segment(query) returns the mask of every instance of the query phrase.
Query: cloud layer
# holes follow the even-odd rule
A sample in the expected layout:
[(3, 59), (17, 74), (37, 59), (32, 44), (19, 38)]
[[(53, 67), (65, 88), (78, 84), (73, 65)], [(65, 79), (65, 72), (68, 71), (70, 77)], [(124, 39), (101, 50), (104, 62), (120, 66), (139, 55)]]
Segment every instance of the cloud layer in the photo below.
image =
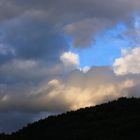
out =
[[(32, 120), (40, 115), (40, 112), (55, 113), (61, 112), (82, 107), (90, 106), (123, 96), (139, 96), (139, 84), (140, 86), (139, 75), (139, 58), (140, 50), (138, 47), (127, 51), (123, 51), (123, 55), (114, 62), (114, 71), (109, 67), (97, 67), (89, 68), (88, 66), (80, 69), (80, 59), (78, 54), (72, 52), (72, 46), (81, 49), (91, 46), (96, 43), (96, 36), (115, 26), (120, 23), (124, 23), (127, 28), (127, 32), (123, 32), (120, 36), (124, 36), (131, 39), (135, 42), (139, 42), (139, 21), (134, 19), (135, 15), (139, 16), (140, 8), (139, 10), (140, 4), (139, 0), (103, 0), (105, 1), (97, 0), (50, 0), (30, 0), (26, 1), (20, 0), (0, 0), (0, 121), (0, 131), (10, 131), (19, 128), (19, 126), (13, 127), (17, 124), (21, 122), (20, 126)], [(4, 125), (9, 119), (12, 123), (6, 126)], [(12, 116), (10, 120), (9, 113)]]
[(124, 22), (133, 28), (134, 27), (130, 25), (133, 23), (132, 18), (135, 13), (139, 14), (140, 10), (139, 9), (140, 5), (139, 0), (132, 0), (134, 1), (126, 0), (107, 0), (103, 1), (99, 0), (75, 0), (67, 1), (63, 0), (55, 1), (43, 0), (39, 1), (35, 0), (30, 0), (26, 2), (22, 0), (1, 0), (0, 2), (1, 12), (0, 17), (1, 21), (10, 20), (14, 18), (21, 17), (26, 17), (29, 19), (33, 18), (33, 17), (39, 20), (48, 21), (46, 22), (52, 25), (53, 25), (56, 30), (56, 27), (58, 31), (62, 31), (66, 33), (67, 35), (73, 39), (73, 46), (78, 47), (87, 47), (91, 46), (94, 41), (96, 34), (97, 34), (106, 29), (113, 26), (120, 22)]
[(48, 81), (45, 81), (40, 84), (36, 87), (30, 85), (30, 88), (26, 87), (27, 85), (23, 87), (5, 87), (4, 86), (1, 94), (0, 105), (0, 111), (13, 111), (34, 112), (40, 112), (44, 111), (51, 112), (59, 112), (69, 110), (77, 109), (82, 107), (91, 106), (110, 100), (115, 99), (122, 96), (130, 96), (134, 94), (129, 91), (131, 91), (130, 89), (134, 87), (138, 84), (139, 86), (139, 74), (137, 77), (131, 76), (121, 77), (123, 76), (116, 76), (110, 68), (106, 67), (101, 67), (97, 68), (91, 68), (87, 73), (83, 73), (83, 72), (79, 70), (75, 70), (63, 78), (61, 77), (63, 76), (56, 78), (58, 79), (52, 79)]

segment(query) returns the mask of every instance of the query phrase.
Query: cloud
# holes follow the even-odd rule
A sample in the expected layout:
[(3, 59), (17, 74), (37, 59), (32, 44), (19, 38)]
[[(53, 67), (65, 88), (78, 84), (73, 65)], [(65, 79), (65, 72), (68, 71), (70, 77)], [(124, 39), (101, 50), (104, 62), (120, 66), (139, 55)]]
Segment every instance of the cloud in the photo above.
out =
[(62, 73), (62, 66), (61, 68), (62, 63), (60, 60), (60, 55), (65, 52), (68, 51), (69, 46), (64, 38), (63, 34), (54, 30), (54, 27), (47, 23), (47, 21), (43, 19), (39, 19), (35, 17), (29, 16), (23, 16), (8, 20), (7, 20), (3, 22), (0, 22), (0, 35), (1, 33), (0, 40), (0, 71), (1, 69), (0, 76), (0, 83), (2, 84), (9, 83), (10, 87), (10, 84), (28, 82), (32, 82), (36, 83), (40, 81), (42, 79), (48, 79), (51, 77), (50, 76)]
[(0, 76), (1, 77), (0, 82), (2, 84), (8, 84), (10, 86), (11, 84), (22, 83), (31, 83), (29, 82), (35, 83), (39, 83), (40, 81), (45, 79), (46, 80), (51, 78), (56, 75), (60, 75), (62, 74), (64, 70), (63, 69), (63, 65), (58, 63), (57, 65), (57, 63), (50, 66), (47, 62), (41, 61), (21, 59), (14, 59), (10, 61), (1, 65), (0, 68), (1, 69)]
[(88, 66), (84, 66), (86, 67), (80, 68), (80, 72), (81, 71), (84, 73), (86, 73), (92, 68)]
[(54, 79), (49, 80), (42, 82), (34, 87), (31, 83), (29, 87), (28, 88), (28, 84), (15, 86), (15, 87), (8, 88), (10, 87), (3, 87), (3, 91), (1, 92), (0, 107), (0, 111), (13, 111), (36, 112), (40, 112), (44, 111), (51, 112), (56, 112), (69, 110), (76, 109), (83, 107), (95, 105), (104, 102), (102, 101), (106, 101), (118, 98), (118, 97), (131, 95), (128, 90), (135, 86), (135, 84), (139, 84), (137, 78), (128, 76), (126, 77), (116, 76), (113, 72), (113, 71), (106, 67), (97, 68), (91, 68), (88, 72), (84, 73), (83, 72), (79, 70), (75, 70), (66, 76), (62, 78), (62, 76), (60, 76)]
[(131, 49), (123, 49), (122, 52), (122, 57), (116, 59), (113, 66), (114, 68), (114, 72), (118, 75), (133, 74), (140, 74), (140, 57), (139, 59), (140, 52), (140, 48), (138, 47)]
[[(138, 25), (132, 17), (135, 11), (139, 16), (140, 8), (139, 10), (140, 4), (139, 0), (106, 0), (102, 1), (98, 0), (69, 0), (71, 1), (61, 0), (58, 1), (54, 0), (30, 0), (26, 1), (20, 0), (0, 0), (0, 112), (0, 126), (4, 128), (4, 123), (9, 121), (9, 123), (10, 131), (16, 123), (21, 121), (22, 126), (25, 122), (26, 123), (43, 111), (50, 112), (55, 112), (64, 111), (97, 104), (123, 96), (139, 96), (139, 87), (140, 83), (139, 78), (139, 74), (136, 76), (128, 73), (139, 73), (139, 68), (136, 62), (139, 62), (139, 57), (135, 49), (139, 52), (139, 47), (127, 52), (114, 63), (115, 73), (122, 75), (116, 75), (107, 67), (79, 68), (79, 56), (75, 53), (69, 52), (70, 44), (74, 47), (79, 47), (83, 48), (92, 46), (95, 41), (96, 35), (120, 23), (124, 22), (128, 26), (129, 30), (126, 34), (129, 38), (130, 34), (138, 36)], [(135, 66), (130, 68), (130, 64)], [(9, 114), (11, 114), (11, 118), (9, 118)], [(0, 129), (3, 130), (9, 130), (9, 129)], [(134, 21), (135, 26), (132, 25)], [(128, 74), (125, 76), (121, 74)]]
[[(0, 3), (0, 7), (1, 12), (0, 13), (0, 17), (1, 21), (5, 21), (17, 18), (25, 17), (32, 18), (34, 17), (39, 20), (43, 19), (45, 21), (53, 26), (55, 30), (59, 31), (64, 32), (70, 37), (72, 37), (73, 41), (73, 46), (76, 47), (88, 47), (92, 45), (92, 43), (94, 43), (96, 35), (102, 31), (117, 24), (121, 22), (123, 22), (129, 25), (130, 25), (134, 22), (132, 17), (136, 12), (139, 15), (140, 10), (139, 9), (140, 5), (139, 0), (134, 0), (133, 2), (129, 0), (107, 0), (103, 1), (95, 0), (72, 0), (68, 2), (69, 1), (61, 0), (57, 1), (41, 0), (40, 1), (34, 0), (29, 0), (28, 2), (24, 2), (21, 0), (1, 0)], [(131, 28), (133, 28), (132, 25)]]
[[(129, 88), (133, 87), (133, 81), (129, 80), (121, 83), (113, 84), (105, 85), (101, 83), (101, 84), (92, 88), (89, 86), (90, 87), (81, 88), (81, 85), (77, 86), (68, 85), (66, 86), (65, 87), (64, 83), (59, 83), (59, 81), (57, 81), (57, 85), (55, 85), (54, 89), (48, 94), (47, 99), (50, 99), (51, 101), (56, 103), (57, 107), (61, 109), (61, 107), (65, 109), (66, 110), (73, 110), (89, 106), (93, 106), (102, 102), (105, 101), (111, 100), (122, 96), (126, 96), (125, 90), (126, 90)], [(63, 101), (63, 103), (65, 106), (65, 108), (61, 105), (61, 101)]]
[(68, 35), (72, 37), (73, 41), (73, 46), (76, 47), (88, 47), (92, 46), (95, 40), (94, 36), (95, 36), (102, 31), (108, 27), (109, 24), (111, 27), (111, 23), (110, 23), (104, 19), (100, 19), (100, 20), (96, 18), (88, 18), (90, 19), (86, 19), (73, 23), (69, 24), (64, 27), (64, 29)]
[(63, 63), (66, 68), (74, 69), (74, 68), (78, 67), (80, 63), (79, 56), (77, 54), (70, 52), (67, 52), (63, 53), (60, 57), (60, 59)]
[[(138, 0), (135, 0), (132, 2), (128, 0), (105, 0), (104, 2), (95, 0), (86, 0), (88, 1), (82, 0), (72, 0), (68, 2), (67, 2), (63, 0), (59, 0), (59, 2), (55, 1), (51, 1), (47, 0), (46, 1), (42, 0), (39, 1), (35, 0), (29, 0), (28, 2), (24, 2), (21, 0), (1, 0), (1, 4), (2, 10), (7, 10), (7, 13), (1, 14), (2, 15), (8, 18), (11, 14), (11, 17), (13, 17), (13, 15), (22, 14), (29, 11), (43, 11), (47, 13), (47, 16), (54, 20), (63, 19), (63, 20), (67, 18), (69, 19), (74, 18), (85, 16), (90, 15), (88, 16), (97, 17), (97, 14), (99, 17), (114, 18), (119, 18), (125, 16), (126, 16), (131, 12), (140, 10), (139, 9), (139, 5), (140, 5)], [(65, 6), (65, 7), (63, 6), (64, 4)]]
[[(42, 115), (39, 115), (41, 112), (54, 113), (62, 112), (70, 110), (74, 110), (83, 107), (92, 106), (111, 100), (124, 96), (129, 97), (133, 96), (140, 97), (139, 91), (140, 83), (140, 75), (136, 75), (118, 76), (114, 73), (112, 69), (108, 67), (91, 67), (88, 71), (84, 72), (80, 70), (74, 70), (66, 74), (62, 74), (54, 75), (47, 79), (47, 78), (36, 83), (34, 82), (22, 82), (11, 84), (0, 84), (0, 108), (1, 116), (0, 127), (1, 131), (6, 130), (8, 131), (15, 130), (26, 124), (28, 122), (34, 121), (37, 116), (38, 120)], [(26, 66), (30, 63), (33, 65), (29, 65), (29, 69), (34, 73), (31, 67), (35, 70), (36, 63), (32, 62), (24, 62)], [(5, 128), (4, 123), (8, 121), (13, 121)], [(18, 61), (17, 66), (21, 68), (23, 65)], [(13, 118), (9, 118), (9, 114), (12, 114)], [(21, 116), (26, 116), (27, 114), (27, 119)], [(27, 76), (24, 73), (25, 78)], [(20, 123), (18, 126), (18, 122)], [(28, 67), (25, 68), (28, 69)], [(28, 78), (28, 73), (27, 75)]]
[(44, 19), (38, 19), (30, 17), (21, 17), (19, 18), (18, 18), (8, 21), (0, 26), (1, 31), (0, 32), (2, 36), (1, 37), (1, 45), (6, 48), (8, 48), (14, 51), (13, 59), (14, 58), (33, 59), (40, 59), (44, 58), (48, 59), (53, 60), (57, 57), (59, 58), (60, 54), (67, 50), (68, 45), (62, 34), (55, 31), (53, 27), (47, 23)]

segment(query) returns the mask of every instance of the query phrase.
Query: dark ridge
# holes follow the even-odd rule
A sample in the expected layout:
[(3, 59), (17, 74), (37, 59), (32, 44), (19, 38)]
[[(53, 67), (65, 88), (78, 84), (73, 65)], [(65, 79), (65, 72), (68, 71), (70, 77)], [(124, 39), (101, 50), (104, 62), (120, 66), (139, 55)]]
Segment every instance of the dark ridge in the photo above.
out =
[(65, 113), (55, 116), (51, 116), (43, 120), (41, 120), (32, 124), (30, 124), (17, 132), (10, 135), (1, 134), (0, 136), (0, 140), (55, 140), (108, 140), (125, 140), (140, 139), (140, 99), (138, 98), (129, 98), (131, 99), (124, 98), (120, 98), (120, 99), (100, 105), (94, 106), (96, 107), (91, 107)]

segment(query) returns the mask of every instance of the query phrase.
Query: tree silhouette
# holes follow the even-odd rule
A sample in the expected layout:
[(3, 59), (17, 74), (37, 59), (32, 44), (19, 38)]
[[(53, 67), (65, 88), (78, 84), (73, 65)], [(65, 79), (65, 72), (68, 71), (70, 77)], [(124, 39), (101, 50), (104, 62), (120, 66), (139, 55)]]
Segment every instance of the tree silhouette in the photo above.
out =
[(120, 98), (120, 99), (100, 105), (95, 106), (77, 110), (78, 111), (72, 111), (64, 113), (60, 115), (55, 116), (51, 116), (43, 120), (28, 125), (17, 132), (10, 135), (1, 134), (0, 136), (0, 140), (32, 140), (36, 139), (49, 140), (58, 140), (56, 139), (65, 140), (126, 140), (139, 139), (140, 137), (140, 99), (132, 98), (129, 99), (125, 98)]

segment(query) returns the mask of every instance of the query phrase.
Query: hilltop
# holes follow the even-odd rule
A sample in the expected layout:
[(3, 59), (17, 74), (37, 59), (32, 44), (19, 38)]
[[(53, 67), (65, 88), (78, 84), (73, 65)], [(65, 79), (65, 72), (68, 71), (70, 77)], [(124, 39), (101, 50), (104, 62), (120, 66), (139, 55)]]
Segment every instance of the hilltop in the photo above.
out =
[(55, 116), (51, 116), (45, 119), (39, 121), (32, 124), (28, 124), (28, 125), (17, 132), (13, 133), (10, 135), (5, 135), (3, 134), (0, 136), (0, 140), (36, 140), (34, 139), (40, 140), (38, 139), (45, 140), (99, 140), (125, 140), (140, 139), (140, 99), (138, 98), (129, 98), (131, 99), (124, 98), (120, 98), (120, 99), (92, 107), (84, 108), (85, 109), (80, 109), (76, 111), (67, 112), (60, 115)]

